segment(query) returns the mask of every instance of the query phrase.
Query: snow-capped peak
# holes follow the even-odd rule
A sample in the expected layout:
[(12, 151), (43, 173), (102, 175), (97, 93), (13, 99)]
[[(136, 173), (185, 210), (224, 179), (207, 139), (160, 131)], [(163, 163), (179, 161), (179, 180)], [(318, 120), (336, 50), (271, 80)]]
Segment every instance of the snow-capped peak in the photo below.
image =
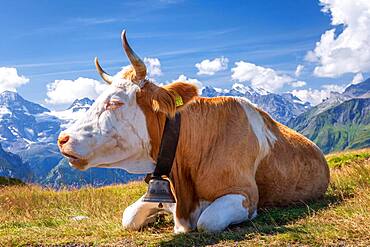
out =
[(267, 95), (272, 93), (262, 88), (251, 88), (255, 90), (254, 91), (261, 95)]
[(1, 93), (0, 94), (0, 106), (4, 108), (6, 107), (8, 111), (21, 113), (21, 112), (25, 114), (38, 114), (44, 112), (48, 112), (50, 111), (46, 108), (45, 108), (38, 104), (28, 101), (21, 97), (18, 93), (10, 91), (5, 91)]
[(252, 95), (258, 94), (259, 95), (267, 95), (271, 93), (262, 88), (256, 88), (239, 83), (235, 83), (232, 85), (232, 89), (241, 93), (244, 94), (248, 93)]
[(48, 114), (55, 117), (56, 117), (61, 120), (61, 128), (63, 129), (67, 128), (77, 120), (83, 116), (85, 112), (89, 109), (94, 102), (95, 101), (85, 97), (85, 98), (80, 99), (76, 99), (66, 110), (62, 111), (53, 111)]
[(232, 85), (232, 89), (239, 92), (243, 94), (244, 94), (248, 93), (246, 92), (251, 93), (251, 88), (248, 86), (246, 86), (242, 84), (238, 83), (235, 83)]
[(286, 123), (292, 118), (297, 116), (305, 111), (311, 107), (311, 105), (304, 103), (296, 97), (291, 94), (282, 94), (272, 93), (262, 88), (256, 88), (246, 85), (243, 83), (234, 83), (230, 89), (224, 89), (214, 88), (207, 85), (202, 91), (202, 96), (206, 97), (229, 96), (233, 96), (244, 97), (251, 101), (254, 104), (268, 112), (271, 116), (280, 122)]
[(91, 106), (94, 102), (95, 101), (90, 99), (86, 97), (81, 99), (77, 99), (66, 109), (69, 110), (73, 110), (71, 111), (76, 112), (82, 110), (87, 111)]

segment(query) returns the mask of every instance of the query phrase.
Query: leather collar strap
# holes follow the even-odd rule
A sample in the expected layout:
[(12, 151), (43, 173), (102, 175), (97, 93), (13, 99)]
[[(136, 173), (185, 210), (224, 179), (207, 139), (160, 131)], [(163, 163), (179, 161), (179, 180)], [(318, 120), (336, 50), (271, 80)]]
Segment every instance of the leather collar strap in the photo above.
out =
[(160, 177), (164, 175), (169, 177), (172, 167), (175, 156), (179, 138), (181, 122), (181, 114), (177, 112), (174, 118), (167, 117), (166, 120), (164, 129), (161, 142), (159, 153), (155, 169), (153, 173), (153, 177)]

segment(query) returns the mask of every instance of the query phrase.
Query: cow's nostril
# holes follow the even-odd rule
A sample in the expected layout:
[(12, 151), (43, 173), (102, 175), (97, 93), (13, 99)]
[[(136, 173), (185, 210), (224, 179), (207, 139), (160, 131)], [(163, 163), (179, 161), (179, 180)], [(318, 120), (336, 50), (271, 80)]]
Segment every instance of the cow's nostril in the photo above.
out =
[(68, 142), (70, 137), (68, 135), (64, 134), (62, 135), (60, 135), (58, 139), (58, 142), (60, 146), (62, 146)]

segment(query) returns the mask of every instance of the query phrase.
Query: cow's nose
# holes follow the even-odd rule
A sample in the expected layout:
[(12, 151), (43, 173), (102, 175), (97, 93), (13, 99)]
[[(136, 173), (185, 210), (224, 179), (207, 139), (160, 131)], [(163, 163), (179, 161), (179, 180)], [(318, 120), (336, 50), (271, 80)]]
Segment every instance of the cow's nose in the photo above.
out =
[(58, 140), (58, 145), (62, 148), (70, 139), (69, 135), (67, 134), (62, 133), (62, 134), (59, 135)]

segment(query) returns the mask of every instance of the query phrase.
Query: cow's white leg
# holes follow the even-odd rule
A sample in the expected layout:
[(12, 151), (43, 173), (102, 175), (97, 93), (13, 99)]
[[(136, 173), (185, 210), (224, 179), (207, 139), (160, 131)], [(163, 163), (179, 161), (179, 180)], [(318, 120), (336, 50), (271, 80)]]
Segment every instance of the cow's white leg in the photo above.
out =
[(158, 207), (158, 203), (144, 202), (143, 201), (143, 197), (142, 197), (134, 203), (127, 207), (124, 211), (122, 219), (122, 224), (125, 229), (133, 230), (137, 230), (146, 225), (155, 219), (154, 216), (159, 212), (164, 210)]
[(215, 232), (224, 230), (228, 225), (240, 223), (256, 216), (256, 211), (249, 217), (249, 209), (243, 206), (243, 202), (246, 198), (245, 196), (238, 194), (228, 194), (217, 199), (213, 202), (203, 211), (198, 220), (197, 225), (197, 229), (200, 231)]
[(207, 208), (209, 204), (210, 206), (210, 202), (202, 200), (201, 200), (195, 210), (191, 213), (189, 218), (187, 219), (182, 219), (177, 217), (176, 212), (176, 207), (173, 207), (172, 213), (173, 211), (174, 225), (174, 233), (178, 234), (181, 233), (186, 233), (191, 231), (195, 229), (196, 228), (199, 217), (206, 207)]

